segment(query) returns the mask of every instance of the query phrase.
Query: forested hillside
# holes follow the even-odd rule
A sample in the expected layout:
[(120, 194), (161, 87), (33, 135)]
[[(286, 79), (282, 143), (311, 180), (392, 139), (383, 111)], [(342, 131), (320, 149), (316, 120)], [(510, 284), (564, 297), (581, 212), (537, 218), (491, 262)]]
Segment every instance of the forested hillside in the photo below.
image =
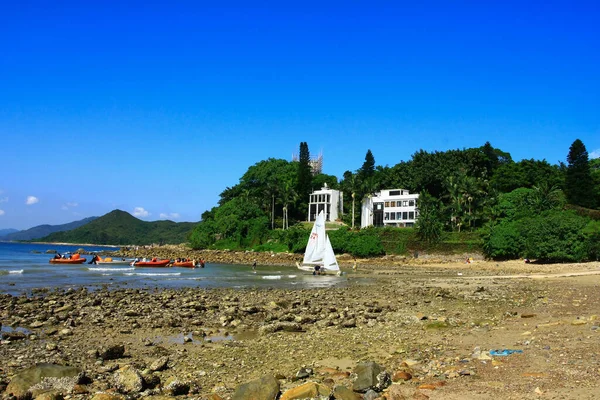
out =
[(188, 222), (176, 223), (172, 221), (157, 221), (149, 222), (140, 220), (128, 213), (120, 210), (115, 210), (85, 225), (71, 231), (55, 233), (38, 240), (46, 242), (81, 243), (90, 243), (102, 245), (146, 245), (155, 243), (160, 244), (178, 244), (186, 242), (190, 233), (196, 224)]
[[(600, 232), (596, 209), (600, 203), (600, 160), (590, 160), (584, 144), (577, 139), (565, 153), (566, 163), (552, 164), (545, 160), (527, 159), (514, 162), (510, 153), (493, 147), (489, 142), (477, 148), (429, 152), (420, 149), (407, 161), (401, 161), (393, 166), (377, 166), (372, 151), (367, 150), (364, 161), (355, 171), (347, 170), (340, 181), (334, 176), (324, 174), (308, 175), (310, 156), (307, 143), (301, 143), (299, 163), (277, 159), (263, 160), (248, 168), (238, 184), (223, 191), (218, 206), (204, 213), (200, 222), (189, 238), (193, 248), (276, 248), (301, 252), (308, 236), (303, 228), (294, 224), (305, 219), (309, 193), (327, 183), (329, 187), (342, 191), (344, 196), (344, 214), (341, 220), (348, 226), (359, 226), (362, 199), (383, 189), (406, 189), (421, 195), (418, 204), (420, 215), (414, 233), (413, 248), (435, 247), (447, 239), (449, 233), (471, 233), (468, 243), (474, 243), (473, 237), (478, 237), (487, 256), (493, 258), (525, 257), (551, 261), (596, 259), (600, 256), (597, 244)], [(349, 232), (338, 242), (331, 233), (333, 248), (353, 254), (372, 255), (393, 252), (406, 252), (411, 250), (402, 244), (395, 250), (385, 241), (383, 231)]]
[(39, 225), (26, 230), (19, 231), (8, 234), (0, 238), (0, 240), (6, 241), (33, 240), (41, 238), (56, 232), (68, 231), (84, 225), (96, 219), (98, 217), (90, 217), (81, 220), (59, 225)]

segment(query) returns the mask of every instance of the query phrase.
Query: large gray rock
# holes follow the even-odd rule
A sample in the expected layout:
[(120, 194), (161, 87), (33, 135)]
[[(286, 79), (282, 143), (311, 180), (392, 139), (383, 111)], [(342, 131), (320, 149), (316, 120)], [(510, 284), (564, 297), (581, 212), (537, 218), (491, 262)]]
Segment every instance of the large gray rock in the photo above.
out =
[(354, 381), (352, 389), (356, 392), (363, 393), (367, 392), (370, 389), (377, 390), (381, 390), (378, 377), (380, 373), (384, 372), (384, 368), (374, 362), (364, 362), (366, 363), (361, 363), (356, 366), (354, 371), (357, 376), (356, 380)]
[(357, 400), (361, 399), (361, 396), (345, 386), (338, 385), (334, 387), (333, 394), (333, 395), (336, 400)]
[(161, 371), (167, 369), (169, 360), (169, 356), (163, 356), (154, 361), (149, 367), (150, 370), (154, 372), (157, 371)]
[(237, 387), (231, 400), (275, 400), (279, 394), (280, 390), (280, 385), (278, 380), (272, 376), (264, 376), (259, 379), (246, 383)]
[(127, 393), (138, 393), (142, 391), (144, 383), (143, 379), (141, 375), (136, 369), (131, 366), (124, 366), (116, 372), (114, 377), (115, 381), (115, 385), (120, 392)]
[(67, 392), (71, 391), (73, 387), (77, 384), (82, 373), (81, 370), (75, 367), (69, 367), (52, 364), (38, 364), (21, 371), (15, 375), (6, 388), (5, 393), (12, 394), (19, 399), (31, 396), (30, 389), (40, 386), (36, 390), (47, 390), (56, 389)]
[(280, 331), (291, 332), (299, 332), (303, 331), (302, 327), (299, 323), (291, 322), (278, 322), (266, 325), (259, 327), (259, 334), (264, 335)]

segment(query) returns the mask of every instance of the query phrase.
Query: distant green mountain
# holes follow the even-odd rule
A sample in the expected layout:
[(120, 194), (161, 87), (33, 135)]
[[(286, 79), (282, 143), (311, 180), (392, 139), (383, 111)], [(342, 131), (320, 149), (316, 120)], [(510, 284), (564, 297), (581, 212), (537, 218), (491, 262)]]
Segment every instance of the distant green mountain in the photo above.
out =
[(60, 225), (39, 225), (26, 230), (19, 231), (0, 237), (1, 240), (6, 241), (35, 240), (44, 237), (53, 233), (68, 231), (82, 226), (98, 218), (99, 217), (90, 217), (77, 221)]
[(19, 230), (17, 229), (9, 228), (7, 229), (0, 229), (0, 240), (4, 240), (3, 236), (14, 233), (19, 232)]
[(163, 244), (178, 244), (187, 242), (188, 235), (197, 223), (188, 222), (158, 221), (148, 222), (138, 219), (126, 212), (119, 210), (114, 210), (109, 213), (85, 225), (71, 231), (54, 233), (38, 240), (46, 242), (75, 243), (86, 243), (102, 245), (144, 245), (156, 243)]

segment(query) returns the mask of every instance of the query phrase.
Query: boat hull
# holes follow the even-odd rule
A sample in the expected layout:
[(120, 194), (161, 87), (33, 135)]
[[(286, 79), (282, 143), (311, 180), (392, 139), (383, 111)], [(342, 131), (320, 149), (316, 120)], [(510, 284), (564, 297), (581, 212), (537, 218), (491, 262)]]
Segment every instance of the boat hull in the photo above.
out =
[(50, 259), (49, 262), (51, 264), (82, 264), (86, 262), (86, 258), (70, 259), (64, 259), (60, 258), (62, 259)]
[[(315, 267), (314, 265), (309, 265), (296, 263), (297, 268), (300, 270), (316, 274)], [(341, 274), (339, 269), (331, 270), (321, 267), (319, 270), (319, 275), (337, 275)]]
[(100, 265), (130, 265), (132, 261), (131, 260), (128, 260), (124, 261), (115, 261), (107, 262), (103, 261), (95, 262), (95, 264)]
[(169, 267), (170, 261), (171, 260), (160, 260), (158, 261), (142, 261), (134, 262), (133, 261), (132, 266), (137, 267), (160, 267), (158, 268), (165, 267)]
[(175, 262), (171, 265), (175, 267), (193, 268), (197, 268), (197, 265), (192, 261), (188, 261), (186, 262)]

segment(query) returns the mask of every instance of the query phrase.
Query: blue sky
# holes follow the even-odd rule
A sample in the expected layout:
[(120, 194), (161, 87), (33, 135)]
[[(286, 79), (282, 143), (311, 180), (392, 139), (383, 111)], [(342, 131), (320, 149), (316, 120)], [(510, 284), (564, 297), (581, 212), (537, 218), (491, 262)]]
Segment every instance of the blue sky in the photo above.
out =
[(369, 148), (378, 165), (394, 165), (421, 149), (432, 151), (481, 146), (487, 141), (518, 159), (531, 158), (565, 162), (570, 144), (579, 137), (593, 156), (600, 156), (600, 35), (598, 2), (428, 2), (151, 2), (22, 1), (3, 3), (0, 13), (0, 132), (2, 155), (0, 182), (0, 228), (24, 229), (41, 224), (60, 224), (120, 208), (147, 220), (199, 221), (201, 213), (216, 205), (220, 191), (236, 184), (249, 166), (268, 157), (290, 159), (304, 140), (313, 154), (324, 153), (324, 172), (341, 177), (344, 171), (359, 169)]

